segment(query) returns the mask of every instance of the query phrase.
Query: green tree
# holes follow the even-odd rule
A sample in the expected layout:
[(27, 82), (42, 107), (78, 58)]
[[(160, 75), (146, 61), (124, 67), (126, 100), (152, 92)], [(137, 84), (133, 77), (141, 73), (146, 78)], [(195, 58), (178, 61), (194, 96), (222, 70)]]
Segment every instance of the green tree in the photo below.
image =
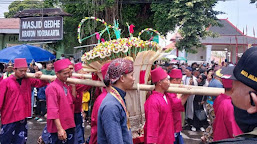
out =
[[(9, 7), (9, 12), (4, 15), (7, 17), (11, 17), (17, 12), (27, 8), (38, 8), (55, 7), (53, 6), (61, 7), (66, 12), (72, 14), (72, 17), (64, 17), (64, 37), (63, 39), (65, 48), (65, 52), (73, 53), (73, 47), (79, 45), (77, 38), (77, 27), (82, 18), (93, 16), (104, 20), (109, 24), (113, 24), (113, 20), (119, 19), (119, 26), (121, 30), (122, 37), (128, 37), (128, 29), (126, 23), (135, 25), (133, 36), (137, 36), (140, 30), (149, 27), (153, 28), (165, 35), (167, 32), (172, 31), (178, 26), (180, 27), (179, 31), (183, 38), (175, 45), (181, 50), (185, 49), (188, 52), (197, 52), (192, 49), (194, 47), (201, 47), (200, 39), (212, 35), (212, 34), (205, 29), (211, 25), (218, 25), (216, 15), (221, 12), (214, 11), (213, 8), (216, 4), (218, 0), (174, 0), (170, 1), (156, 0), (152, 3), (132, 3), (135, 1), (121, 0), (61, 0), (63, 1), (55, 0), (46, 0), (43, 2), (32, 0), (25, 0), (23, 1), (14, 1)], [(84, 37), (104, 29), (103, 25), (94, 21), (87, 21), (82, 28), (82, 32)], [(83, 42), (81, 45), (92, 44), (97, 42), (95, 37), (91, 37)], [(142, 35), (144, 39), (149, 39), (149, 36)], [(57, 46), (61, 44), (60, 41), (52, 46)], [(103, 37), (107, 40), (108, 36), (104, 33)], [(112, 36), (114, 34), (110, 31)]]
[(217, 2), (216, 0), (174, 0), (169, 3), (159, 4), (152, 4), (152, 10), (155, 12), (154, 21), (156, 29), (165, 34), (170, 30), (174, 30), (176, 26), (180, 27), (179, 32), (182, 36), (182, 39), (177, 42), (176, 47), (181, 50), (185, 49), (188, 52), (193, 52), (191, 53), (197, 52), (191, 48), (195, 47), (197, 48), (202, 46), (199, 38), (204, 38), (213, 34), (205, 29), (211, 25), (219, 25), (217, 19), (216, 15), (222, 12), (213, 11), (213, 8)]
[[(205, 30), (211, 25), (218, 25), (216, 15), (222, 12), (213, 11), (213, 8), (217, 2), (216, 0), (175, 0), (167, 2), (164, 2), (160, 0), (155, 1), (155, 3), (143, 3), (139, 4), (129, 3), (123, 3), (126, 1), (116, 0), (110, 0), (106, 1), (98, 0), (89, 0), (85, 3), (82, 2), (78, 4), (70, 3), (64, 4), (63, 7), (66, 12), (72, 13), (76, 17), (69, 18), (71, 23), (75, 23), (76, 26), (84, 16), (93, 16), (105, 19), (107, 23), (112, 24), (114, 19), (119, 19), (120, 26), (119, 26), (122, 30), (122, 35), (128, 37), (128, 32), (126, 23), (133, 24), (136, 26), (134, 36), (137, 36), (138, 32), (143, 29), (148, 27), (152, 27), (160, 32), (165, 35), (167, 32), (172, 31), (178, 26), (180, 27), (179, 31), (183, 38), (178, 42), (176, 46), (181, 50), (185, 49), (188, 52), (196, 52), (192, 47), (202, 47), (200, 39), (214, 34)], [(96, 24), (85, 24), (84, 29), (84, 33), (86, 34), (90, 33), (91, 34), (97, 31), (103, 27)], [(73, 38), (76, 34), (76, 27), (69, 27), (70, 32)], [(89, 40), (84, 42), (83, 44), (88, 44), (93, 43), (94, 36)]]
[(49, 3), (49, 0), (48, 0), (45, 2), (43, 2), (39, 0), (25, 0), (23, 1), (17, 0), (13, 2), (9, 5), (9, 8), (8, 6), (9, 11), (4, 13), (5, 18), (9, 18), (13, 17), (16, 13), (21, 11), (25, 9), (30, 9), (43, 8), (47, 8), (52, 7), (54, 6)]

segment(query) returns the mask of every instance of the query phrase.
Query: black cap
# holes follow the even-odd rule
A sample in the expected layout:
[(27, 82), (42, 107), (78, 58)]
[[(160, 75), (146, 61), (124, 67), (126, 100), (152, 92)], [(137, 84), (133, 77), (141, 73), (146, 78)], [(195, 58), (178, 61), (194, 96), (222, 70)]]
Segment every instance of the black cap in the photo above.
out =
[(234, 71), (233, 72), (234, 75), (237, 80), (254, 89), (255, 90), (257, 90), (257, 47), (252, 47), (250, 48), (244, 52), (242, 56), (238, 62), (238, 63), (235, 67)]
[(230, 66), (226, 67), (223, 67), (220, 71), (220, 73), (223, 74), (219, 77), (221, 78), (235, 80), (237, 80), (234, 75), (233, 73), (235, 66)]

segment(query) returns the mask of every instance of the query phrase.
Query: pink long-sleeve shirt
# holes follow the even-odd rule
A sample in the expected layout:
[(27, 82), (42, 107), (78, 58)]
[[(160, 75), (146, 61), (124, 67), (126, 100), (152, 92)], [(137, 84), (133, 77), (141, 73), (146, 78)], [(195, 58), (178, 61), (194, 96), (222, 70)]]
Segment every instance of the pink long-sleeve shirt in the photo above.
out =
[[(182, 130), (182, 125), (181, 112), (185, 111), (184, 110), (184, 107), (178, 106), (180, 107), (173, 107), (172, 111), (173, 113), (174, 130), (175, 133), (181, 132)], [(180, 105), (181, 104), (182, 106), (181, 100), (177, 98), (177, 94), (171, 93), (169, 93), (168, 98), (171, 100), (169, 101), (174, 101), (172, 102)]]
[[(47, 128), (48, 132), (52, 133), (56, 133), (57, 132), (57, 128), (54, 122), (55, 119), (60, 119), (60, 122), (63, 129), (66, 130), (70, 128), (74, 128), (75, 126), (74, 118), (73, 97), (71, 93), (70, 87), (65, 84), (57, 78), (55, 81), (48, 85), (45, 92), (46, 93), (47, 111)], [(65, 90), (66, 88), (66, 92), (65, 94)]]
[(144, 128), (145, 133), (144, 135), (145, 139), (145, 143), (149, 143), (166, 144), (173, 143), (175, 140), (174, 136), (173, 115), (172, 109), (183, 109), (180, 107), (183, 107), (180, 100), (180, 103), (176, 102), (177, 103), (172, 103), (175, 101), (170, 101), (170, 94), (165, 94), (166, 98), (166, 100), (165, 101), (164, 94), (154, 91), (153, 92), (146, 101), (145, 104), (145, 114), (146, 122)]
[(82, 102), (83, 92), (88, 90), (92, 87), (90, 86), (79, 84), (77, 84), (76, 87), (77, 95), (75, 99), (74, 100), (74, 113), (81, 113), (82, 109)]
[(103, 100), (106, 97), (107, 93), (107, 92), (104, 88), (103, 91), (97, 98), (94, 104), (92, 113), (91, 118), (91, 135), (90, 139), (89, 144), (97, 144), (97, 123), (98, 111)]
[(216, 141), (229, 138), (233, 138), (238, 135), (243, 133), (242, 132), (241, 129), (240, 129), (235, 120), (234, 115), (234, 111), (233, 106), (231, 102), (231, 97), (228, 97), (230, 96), (224, 94), (220, 94), (215, 100), (213, 105), (216, 118), (215, 119), (213, 125), (213, 140)]
[(7, 78), (2, 80), (0, 83), (0, 102), (1, 120), (2, 124), (7, 124), (19, 121), (31, 116), (31, 88), (34, 87), (41, 87), (47, 85), (48, 83), (47, 81), (43, 81), (38, 79), (30, 78), (23, 78), (21, 84), (21, 85), (17, 82), (16, 78), (13, 74), (11, 76)]

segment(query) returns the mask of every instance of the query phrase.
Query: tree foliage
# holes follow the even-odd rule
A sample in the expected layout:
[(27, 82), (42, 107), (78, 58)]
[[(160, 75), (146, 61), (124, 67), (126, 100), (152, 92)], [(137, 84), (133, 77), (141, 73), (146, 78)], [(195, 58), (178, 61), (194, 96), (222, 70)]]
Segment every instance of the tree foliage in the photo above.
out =
[(216, 0), (173, 0), (172, 2), (164, 4), (153, 4), (152, 7), (153, 11), (155, 11), (155, 15), (154, 19), (155, 27), (165, 34), (170, 30), (174, 30), (176, 26), (180, 27), (179, 32), (182, 36), (182, 40), (178, 41), (176, 45), (178, 49), (182, 50), (184, 49), (188, 52), (193, 52), (191, 53), (197, 52), (192, 47), (201, 47), (200, 38), (204, 38), (211, 35), (211, 32), (206, 31), (206, 28), (212, 25), (218, 25), (216, 15), (221, 12), (214, 11), (213, 8), (217, 2)]
[(23, 1), (17, 0), (13, 2), (9, 5), (9, 8), (8, 6), (9, 11), (4, 13), (5, 18), (9, 18), (13, 17), (16, 13), (25, 9), (29, 9), (46, 8), (52, 7), (54, 6), (47, 2), (49, 1), (47, 0), (45, 3), (39, 0), (25, 0)]
[(250, 3), (255, 3), (257, 0), (250, 0)]
[[(119, 19), (119, 25), (123, 37), (128, 37), (129, 35), (127, 25), (126, 23), (136, 25), (134, 34), (136, 37), (140, 30), (149, 27), (156, 29), (163, 34), (167, 34), (167, 32), (172, 31), (178, 26), (180, 27), (179, 31), (183, 38), (177, 42), (177, 46), (180, 50), (184, 49), (188, 52), (196, 52), (191, 48), (196, 47), (201, 47), (200, 39), (212, 34), (205, 29), (211, 25), (218, 25), (216, 15), (220, 13), (212, 9), (217, 4), (217, 0), (168, 0), (170, 1), (157, 0), (153, 3), (128, 3), (123, 0), (62, 0), (61, 3), (57, 0), (45, 0), (43, 6), (45, 7), (57, 6), (62, 8), (66, 12), (72, 14), (72, 17), (64, 17), (64, 44), (68, 51), (73, 51), (73, 47), (79, 45), (77, 38), (77, 28), (80, 21), (85, 17), (94, 16), (104, 20), (109, 24), (113, 24), (113, 20)], [(93, 21), (88, 21), (83, 25), (82, 30), (84, 36), (90, 35), (103, 29), (105, 27), (101, 24)], [(9, 6), (9, 13), (5, 16), (7, 17), (14, 14), (14, 11), (19, 11), (25, 8), (29, 8), (28, 5), (21, 4), (32, 0), (26, 0), (22, 1), (14, 2)], [(92, 44), (97, 42), (95, 37), (91, 37), (91, 38), (83, 42), (82, 45), (88, 44)], [(38, 5), (34, 4), (32, 8), (42, 7), (42, 4)], [(106, 39), (108, 39), (106, 33), (102, 36)], [(112, 31), (110, 35), (114, 35)]]
[[(216, 15), (221, 12), (214, 11), (213, 8), (217, 2), (216, 0), (173, 0), (168, 2), (164, 2), (160, 0), (155, 3), (136, 4), (130, 3), (122, 4), (122, 1), (118, 0), (110, 0), (106, 1), (98, 0), (90, 0), (85, 6), (82, 4), (76, 4), (76, 8), (74, 8), (74, 4), (67, 3), (64, 7), (66, 11), (73, 14), (78, 17), (72, 17), (71, 23), (74, 22), (78, 24), (80, 20), (85, 16), (94, 16), (105, 19), (107, 23), (112, 24), (114, 19), (119, 19), (120, 27), (122, 30), (122, 36), (128, 36), (127, 26), (126, 23), (133, 24), (136, 26), (134, 36), (137, 36), (138, 32), (144, 28), (151, 27), (157, 30), (163, 34), (165, 34), (170, 31), (173, 31), (177, 26), (181, 27), (179, 31), (183, 38), (176, 44), (177, 48), (181, 50), (185, 49), (188, 52), (197, 52), (192, 49), (194, 47), (202, 47), (200, 39), (212, 34), (205, 29), (211, 25), (218, 25)], [(98, 31), (99, 26), (95, 25), (95, 27), (85, 27), (85, 33), (89, 32), (90, 33)], [(94, 38), (92, 38), (91, 41), (87, 41), (84, 43), (92, 43)], [(74, 30), (70, 27), (70, 31), (76, 31), (76, 26)]]

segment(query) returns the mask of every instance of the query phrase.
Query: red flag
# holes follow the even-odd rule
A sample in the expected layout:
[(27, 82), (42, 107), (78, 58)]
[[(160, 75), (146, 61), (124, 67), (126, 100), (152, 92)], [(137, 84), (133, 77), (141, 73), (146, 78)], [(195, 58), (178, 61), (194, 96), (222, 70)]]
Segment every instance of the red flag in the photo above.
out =
[(132, 23), (129, 27), (129, 31), (132, 35), (134, 33), (134, 29), (133, 28), (135, 27)]

